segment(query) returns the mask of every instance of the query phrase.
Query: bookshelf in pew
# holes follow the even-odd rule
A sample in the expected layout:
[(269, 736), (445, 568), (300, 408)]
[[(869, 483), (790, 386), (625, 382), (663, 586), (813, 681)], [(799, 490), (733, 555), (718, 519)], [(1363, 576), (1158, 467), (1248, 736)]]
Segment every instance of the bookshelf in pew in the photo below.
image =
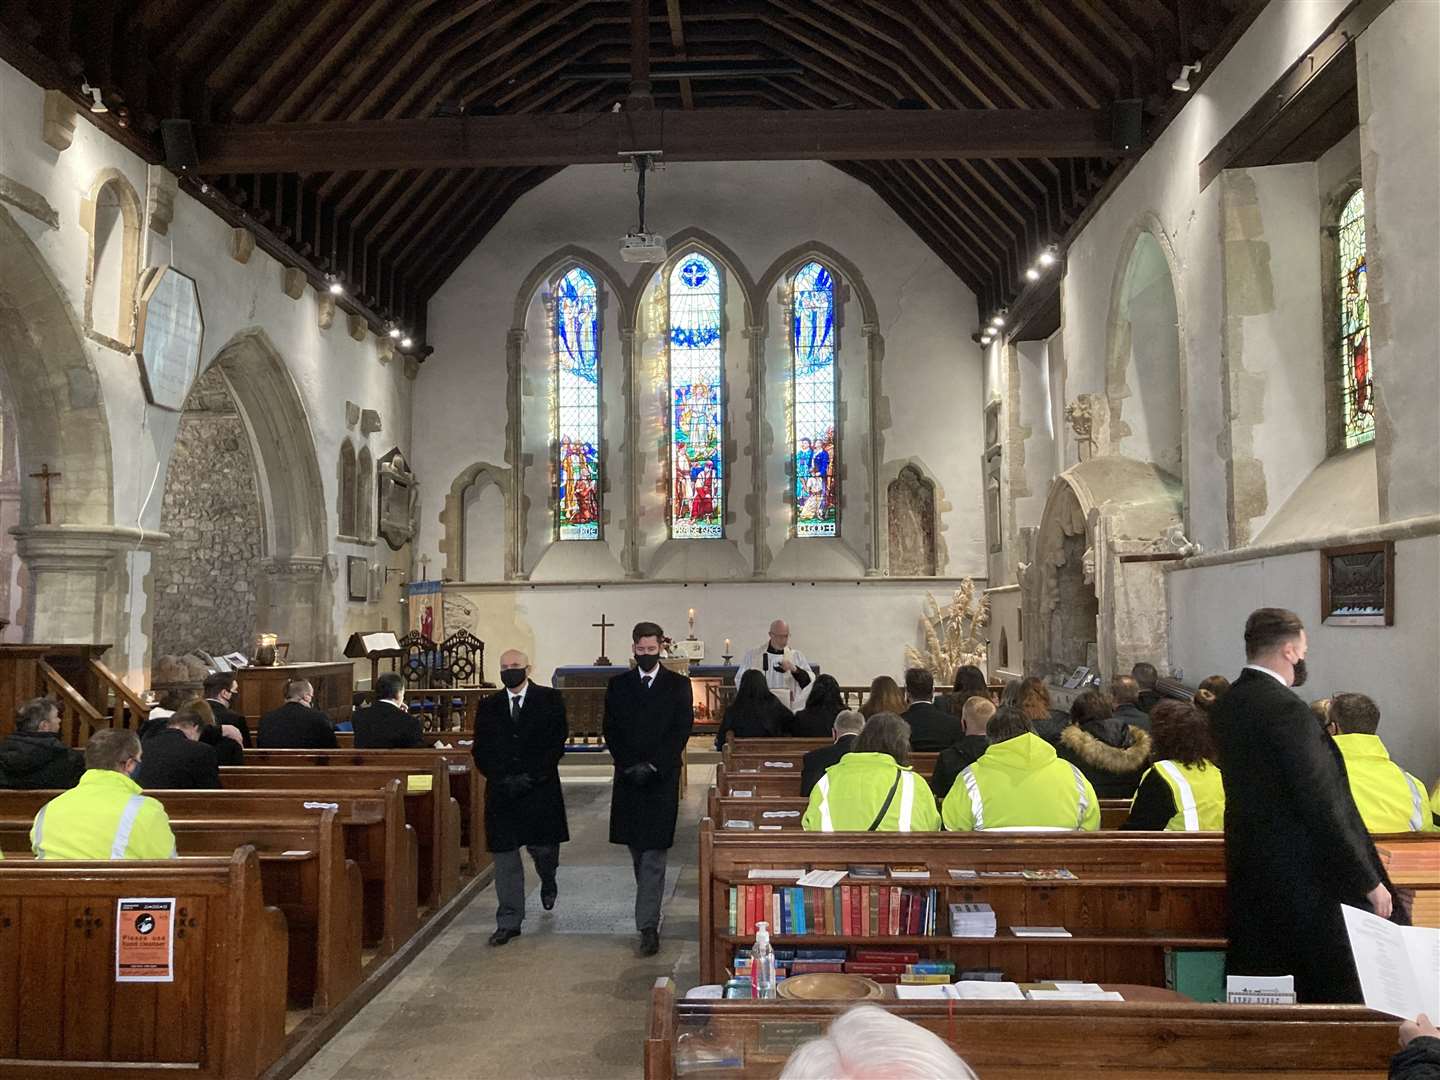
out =
[[(699, 916), (701, 982), (722, 982), (724, 970), (733, 969), (735, 951), (754, 940), (738, 923), (731, 929), (732, 887), (737, 905), (744, 887), (784, 884), (749, 879), (750, 869), (843, 869), (855, 865), (924, 865), (931, 875), (922, 880), (847, 880), (842, 886), (936, 890), (935, 934), (774, 933), (776, 947), (825, 948), (863, 945), (919, 948), (921, 959), (953, 960), (958, 970), (1000, 968), (1011, 982), (1052, 978), (1163, 985), (1166, 949), (1220, 950), (1225, 947), (1224, 843), (1222, 834), (1122, 833), (832, 833), (722, 831), (708, 818), (701, 822), (699, 838)], [(994, 938), (956, 938), (949, 935), (948, 904), (990, 904), (999, 928)], [(1074, 873), (1075, 880), (1037, 880), (1020, 877), (952, 878), (950, 869), (1012, 873), (1062, 868)], [(1064, 926), (1070, 937), (1032, 938), (1016, 936), (1010, 927)], [(1440, 841), (1410, 834), (1383, 839), (1401, 853)], [(1438, 880), (1420, 889), (1440, 889)]]
[[(765, 831), (801, 829), (803, 816), (808, 803), (808, 798), (773, 796), (727, 796), (712, 786), (707, 793), (707, 814), (721, 829), (747, 829)], [(1101, 830), (1118, 830), (1129, 815), (1130, 800), (1100, 800)]]
[[(958, 1008), (948, 1002), (880, 1000), (876, 1004), (941, 1036), (985, 1080), (1032, 1080), (1038, 1076), (1102, 1077), (1106, 1080), (1148, 1080), (1169, 1076), (1230, 1080), (1263, 1077), (1273, 1080), (1381, 1080), (1395, 1047), (1396, 1021), (1358, 1006), (1209, 1005), (1150, 999), (1153, 989), (1120, 987), (1146, 999), (1105, 1002), (966, 1001)], [(665, 1080), (696, 1074), (729, 1080), (770, 1080), (778, 1075), (794, 1047), (820, 1035), (851, 1003), (679, 999), (671, 979), (659, 978), (653, 988), (644, 1057), (644, 1080)]]

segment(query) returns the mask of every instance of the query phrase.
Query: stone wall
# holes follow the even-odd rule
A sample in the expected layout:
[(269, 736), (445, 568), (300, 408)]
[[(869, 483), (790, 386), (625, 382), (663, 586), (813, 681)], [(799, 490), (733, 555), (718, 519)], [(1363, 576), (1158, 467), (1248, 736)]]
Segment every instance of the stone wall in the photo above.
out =
[(196, 382), (182, 415), (162, 501), (161, 528), (172, 537), (167, 548), (155, 558), (155, 655), (187, 652), (198, 647), (212, 653), (249, 650), (255, 633), (256, 598), (262, 558), (262, 533), (256, 469), (247, 433), (218, 369), (213, 369)]

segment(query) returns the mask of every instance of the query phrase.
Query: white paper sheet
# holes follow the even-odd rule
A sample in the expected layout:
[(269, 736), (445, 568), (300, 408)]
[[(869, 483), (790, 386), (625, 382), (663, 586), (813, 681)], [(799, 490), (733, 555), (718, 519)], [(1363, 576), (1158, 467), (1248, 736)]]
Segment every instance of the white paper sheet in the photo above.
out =
[(1343, 904), (1342, 911), (1366, 1007), (1405, 1019), (1412, 1019), (1422, 1012), (1431, 1017), (1440, 1015), (1440, 929), (1421, 927), (1399, 927), (1372, 913)]
[(848, 875), (846, 870), (812, 870), (800, 878), (797, 883), (801, 886), (823, 888), (829, 889), (834, 887)]

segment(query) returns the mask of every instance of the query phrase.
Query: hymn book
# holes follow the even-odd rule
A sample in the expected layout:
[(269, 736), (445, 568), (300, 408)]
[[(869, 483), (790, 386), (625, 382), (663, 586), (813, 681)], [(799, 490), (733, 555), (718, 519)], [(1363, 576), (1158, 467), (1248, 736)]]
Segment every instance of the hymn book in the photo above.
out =
[(1440, 1016), (1440, 929), (1415, 926), (1398, 926), (1370, 912), (1346, 905), (1341, 907), (1366, 1007), (1408, 1020), (1422, 1014), (1432, 1017)]

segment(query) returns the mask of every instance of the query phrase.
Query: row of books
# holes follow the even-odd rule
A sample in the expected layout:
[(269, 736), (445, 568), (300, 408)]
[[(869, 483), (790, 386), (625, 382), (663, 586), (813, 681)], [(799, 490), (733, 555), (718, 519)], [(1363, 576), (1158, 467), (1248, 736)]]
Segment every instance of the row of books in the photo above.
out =
[[(913, 880), (928, 880), (932, 875), (929, 867), (923, 864), (850, 864), (843, 872), (844, 876), (858, 882), (889, 879), (898, 881)], [(965, 868), (950, 868), (947, 873), (953, 880), (976, 880), (984, 878), (1021, 878), (1029, 880), (1075, 881), (1079, 879), (1069, 868), (1028, 868), (1004, 871), (981, 871)], [(750, 869), (747, 874), (748, 879), (794, 883), (806, 873), (808, 868), (795, 867), (783, 868), (768, 867)], [(946, 871), (937, 871), (934, 876), (943, 876)]]
[(740, 885), (729, 888), (729, 933), (751, 935), (760, 921), (768, 922), (772, 934), (787, 935), (882, 936), (935, 936), (940, 891), (934, 888), (904, 888), (896, 886), (863, 886), (841, 885), (831, 889), (812, 889), (795, 886)]
[[(949, 983), (957, 977), (957, 966), (951, 961), (921, 960), (919, 951), (863, 948), (813, 949), (775, 948), (777, 978), (824, 972), (862, 975), (877, 982), (906, 985), (925, 985)], [(734, 974), (736, 978), (748, 978), (750, 973), (750, 947), (739, 947), (734, 955)], [(997, 979), (1001, 973), (988, 970), (966, 975)]]

